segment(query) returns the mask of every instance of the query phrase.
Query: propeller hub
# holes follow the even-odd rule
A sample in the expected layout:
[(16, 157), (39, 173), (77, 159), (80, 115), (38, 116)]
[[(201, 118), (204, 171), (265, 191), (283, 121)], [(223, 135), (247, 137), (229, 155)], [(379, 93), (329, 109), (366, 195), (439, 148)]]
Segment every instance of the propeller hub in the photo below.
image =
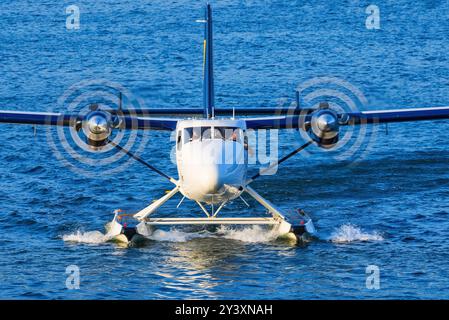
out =
[(338, 116), (336, 112), (330, 109), (319, 109), (313, 113), (310, 121), (309, 136), (321, 147), (326, 148), (330, 148), (334, 146), (338, 142), (339, 130), (339, 125)]
[(324, 113), (317, 118), (316, 123), (317, 121), (317, 126), (321, 131), (326, 132), (331, 132), (338, 131), (338, 121), (336, 117), (332, 114), (328, 113)]
[(83, 121), (82, 126), (83, 132), (87, 139), (87, 143), (93, 148), (97, 150), (106, 145), (107, 141), (110, 136), (112, 132), (113, 127), (113, 123), (112, 118), (110, 114), (104, 111), (95, 110), (88, 113)]
[(103, 116), (99, 114), (94, 114), (88, 119), (88, 123), (87, 123), (89, 131), (94, 134), (102, 134), (106, 133), (110, 130), (108, 121), (107, 121), (106, 117)]

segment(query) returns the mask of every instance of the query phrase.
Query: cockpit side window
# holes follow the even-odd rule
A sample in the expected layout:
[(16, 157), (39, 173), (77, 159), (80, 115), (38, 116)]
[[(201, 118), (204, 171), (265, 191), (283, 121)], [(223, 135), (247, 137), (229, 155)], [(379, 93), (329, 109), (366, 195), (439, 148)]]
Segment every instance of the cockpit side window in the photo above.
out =
[(193, 139), (193, 128), (185, 128), (183, 134), (183, 138), (184, 144), (192, 141)]
[(181, 131), (179, 130), (177, 134), (177, 150), (181, 150), (181, 144), (182, 146), (181, 141), (181, 137), (182, 139), (181, 135)]

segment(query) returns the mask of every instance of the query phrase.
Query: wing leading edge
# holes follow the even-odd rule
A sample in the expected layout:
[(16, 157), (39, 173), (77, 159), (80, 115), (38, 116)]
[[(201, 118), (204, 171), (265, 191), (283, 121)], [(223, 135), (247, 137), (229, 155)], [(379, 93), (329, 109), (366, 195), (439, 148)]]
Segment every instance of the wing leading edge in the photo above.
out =
[[(85, 118), (83, 115), (71, 114), (36, 112), (4, 111), (0, 109), (0, 123), (24, 124), (33, 125), (67, 126), (74, 126)], [(145, 117), (119, 116), (120, 124), (118, 128), (122, 129), (139, 130), (162, 130), (171, 131), (175, 130), (178, 120), (179, 119), (169, 119)]]
[[(406, 122), (417, 121), (434, 120), (449, 119), (449, 107), (435, 107), (431, 108), (399, 109), (368, 111), (344, 113), (339, 113), (338, 117), (340, 121), (340, 125), (355, 125), (366, 124), (385, 123)], [(269, 117), (249, 118), (246, 119), (247, 128), (252, 129), (297, 129), (310, 120), (313, 113), (313, 111), (305, 115), (290, 115)]]
[(366, 111), (355, 113), (347, 113), (349, 120), (349, 124), (372, 123), (388, 123), (397, 122), (420, 121), (430, 120), (449, 119), (449, 107), (420, 108), (402, 109), (388, 110)]

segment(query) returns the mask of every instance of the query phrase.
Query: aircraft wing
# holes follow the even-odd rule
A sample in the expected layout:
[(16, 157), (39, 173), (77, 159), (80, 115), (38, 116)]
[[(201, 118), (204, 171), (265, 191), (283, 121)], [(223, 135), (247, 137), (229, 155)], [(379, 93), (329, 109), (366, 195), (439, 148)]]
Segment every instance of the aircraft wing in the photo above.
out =
[[(339, 125), (357, 125), (362, 124), (387, 123), (432, 120), (449, 119), (449, 107), (432, 107), (428, 108), (396, 109), (385, 110), (367, 111), (343, 113), (338, 113)], [(313, 116), (314, 111), (309, 111), (303, 115), (284, 115), (268, 117), (248, 118), (245, 119), (248, 129), (298, 129), (301, 125), (310, 121)]]
[(126, 116), (121, 118), (123, 121), (120, 127), (124, 129), (139, 130), (157, 130), (174, 131), (177, 125), (178, 119), (164, 118), (137, 117), (132, 117)]
[(68, 126), (74, 124), (78, 121), (83, 119), (78, 117), (80, 116), (74, 115), (57, 113), (37, 112), (6, 111), (0, 110), (0, 123), (30, 124), (39, 125), (57, 125)]
[[(4, 110), (0, 110), (0, 123), (26, 124), (37, 125), (66, 126), (75, 126), (78, 122), (83, 121), (85, 117), (83, 115), (73, 114), (38, 112), (5, 111)], [(161, 118), (157, 118), (133, 116), (125, 116), (119, 116), (120, 123), (119, 129), (144, 130), (165, 130), (170, 131), (175, 130), (178, 119), (169, 118), (165, 119)]]
[(402, 109), (388, 110), (366, 111), (354, 113), (347, 113), (348, 119), (349, 120), (348, 124), (373, 123), (387, 123), (396, 122), (419, 121), (428, 120), (449, 119), (449, 107), (433, 107), (431, 108), (420, 108)]
[[(235, 109), (224, 108), (216, 109), (218, 117), (232, 114), (239, 115), (272, 115), (264, 117), (245, 118), (248, 129), (298, 129), (302, 123), (309, 121), (316, 110), (310, 109), (272, 108), (241, 108)], [(340, 125), (353, 125), (364, 124), (432, 120), (449, 119), (449, 107), (434, 107), (430, 108), (400, 109), (338, 113)], [(197, 115), (203, 114), (201, 109), (148, 109), (146, 110), (122, 110), (123, 115), (119, 116), (121, 123), (120, 128), (124, 129), (147, 130), (163, 130), (174, 131), (179, 120), (168, 116)], [(74, 126), (78, 122), (83, 121), (84, 116), (76, 114), (37, 112), (7, 111), (0, 110), (0, 123), (64, 126)], [(158, 115), (166, 115), (166, 118), (154, 117)]]

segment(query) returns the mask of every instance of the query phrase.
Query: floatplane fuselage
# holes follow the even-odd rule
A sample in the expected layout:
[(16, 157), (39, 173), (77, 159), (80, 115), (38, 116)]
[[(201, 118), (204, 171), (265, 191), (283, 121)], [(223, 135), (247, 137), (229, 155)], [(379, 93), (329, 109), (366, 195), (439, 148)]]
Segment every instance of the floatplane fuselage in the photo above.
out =
[(246, 126), (244, 121), (228, 119), (218, 120), (187, 120), (179, 121), (176, 131), (176, 160), (179, 178), (180, 192), (189, 199), (208, 204), (220, 204), (234, 199), (239, 196), (246, 185), (248, 157), (248, 148), (246, 140)]

